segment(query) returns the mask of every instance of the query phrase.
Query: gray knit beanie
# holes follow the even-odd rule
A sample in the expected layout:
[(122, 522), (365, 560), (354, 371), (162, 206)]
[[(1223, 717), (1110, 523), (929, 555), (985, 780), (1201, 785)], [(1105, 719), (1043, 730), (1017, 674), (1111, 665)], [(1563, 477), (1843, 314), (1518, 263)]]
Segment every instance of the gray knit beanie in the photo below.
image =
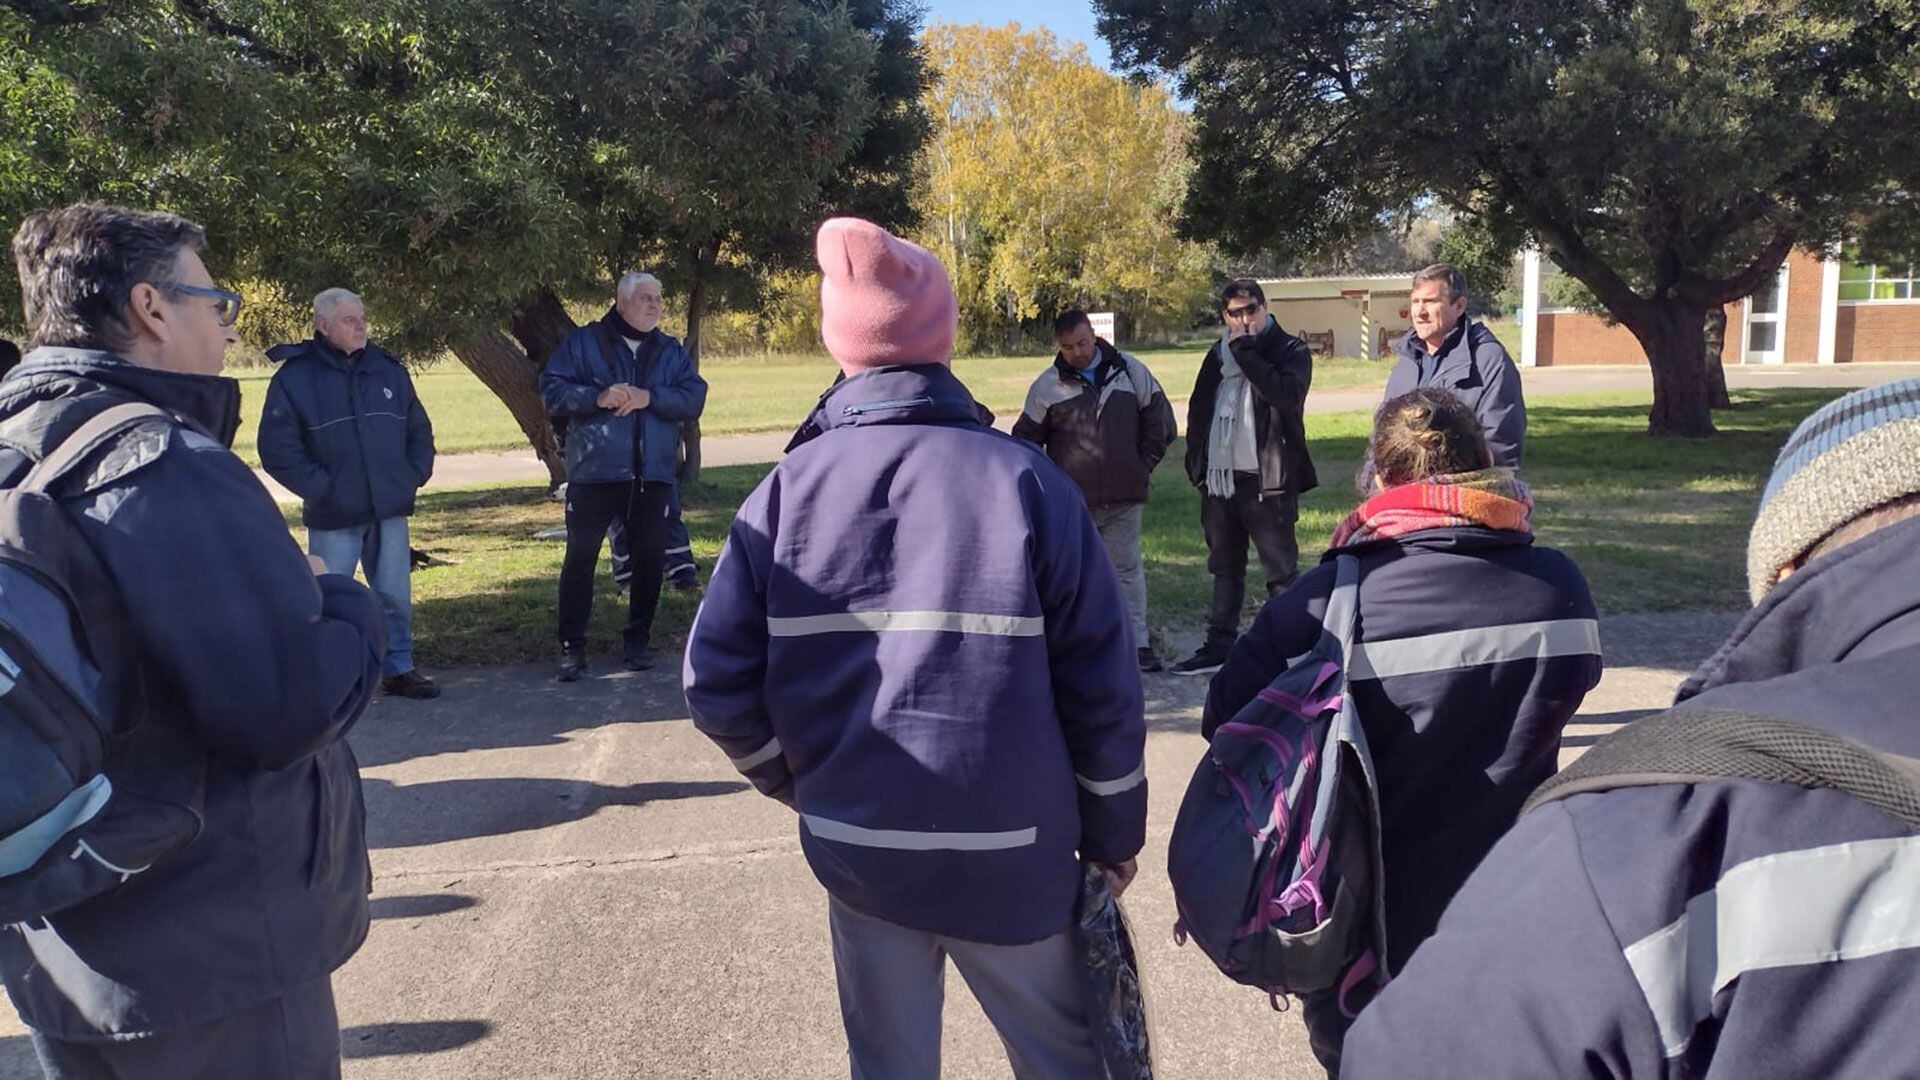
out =
[(1920, 491), (1920, 379), (1909, 379), (1853, 392), (1815, 411), (1796, 428), (1778, 455), (1749, 538), (1748, 574), (1751, 599), (1757, 604), (1776, 583), (1781, 572), (1841, 526), (1870, 511)]

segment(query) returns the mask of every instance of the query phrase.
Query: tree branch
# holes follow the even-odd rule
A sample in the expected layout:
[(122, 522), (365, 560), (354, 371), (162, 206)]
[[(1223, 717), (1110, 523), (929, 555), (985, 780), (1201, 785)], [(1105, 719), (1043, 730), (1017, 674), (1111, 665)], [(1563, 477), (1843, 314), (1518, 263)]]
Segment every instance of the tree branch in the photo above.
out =
[(34, 23), (45, 26), (74, 25), (100, 21), (106, 13), (104, 5), (97, 4), (81, 7), (64, 0), (0, 0), (0, 4)]
[(1691, 274), (1680, 283), (1676, 290), (1682, 297), (1704, 308), (1718, 307), (1750, 295), (1778, 268), (1792, 250), (1798, 238), (1797, 230), (1783, 228), (1778, 230), (1757, 256), (1742, 270), (1726, 278), (1713, 279)]

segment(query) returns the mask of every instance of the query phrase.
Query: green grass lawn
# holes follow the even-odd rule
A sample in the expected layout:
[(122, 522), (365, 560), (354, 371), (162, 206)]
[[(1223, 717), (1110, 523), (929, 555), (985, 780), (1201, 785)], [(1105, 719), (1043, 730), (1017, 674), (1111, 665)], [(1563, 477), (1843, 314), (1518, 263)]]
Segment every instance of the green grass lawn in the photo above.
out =
[[(1737, 409), (1715, 416), (1721, 433), (1710, 440), (1653, 440), (1644, 434), (1647, 395), (1632, 393), (1545, 396), (1531, 403), (1524, 475), (1534, 487), (1539, 540), (1569, 552), (1583, 568), (1604, 613), (1744, 608), (1744, 542), (1762, 480), (1785, 436), (1799, 419), (1843, 390), (1736, 390)], [(436, 666), (497, 664), (551, 658), (555, 593), (562, 544), (531, 539), (534, 531), (561, 523), (561, 508), (536, 488), (493, 488), (423, 494), (414, 525), (415, 544), (460, 563), (415, 574), (416, 627), (422, 664)], [(1203, 619), (1210, 589), (1195, 492), (1177, 466), (1183, 447), (1177, 443), (1157, 473), (1144, 527), (1151, 619), (1157, 631), (1194, 628)], [(1306, 418), (1322, 486), (1304, 498), (1298, 537), (1308, 560), (1322, 550), (1334, 526), (1357, 502), (1351, 481), (1360, 457), (1367, 418), (1355, 412)], [(770, 467), (764, 465), (709, 469), (685, 494), (685, 516), (704, 578), (738, 503)], [(592, 631), (597, 650), (615, 649), (623, 606), (602, 563)], [(673, 648), (682, 640), (696, 605), (688, 596), (668, 590), (662, 600), (655, 641)]]
[[(717, 435), (792, 430), (836, 373), (832, 361), (824, 355), (778, 355), (758, 358), (714, 358), (705, 362), (703, 372), (711, 387), (702, 432)], [(416, 387), (434, 423), (436, 448), (442, 454), (520, 448), (527, 443), (507, 410), (465, 367), (448, 359), (413, 374)], [(1053, 361), (1051, 356), (962, 358), (953, 363), (954, 370), (981, 401), (1003, 417), (1018, 411), (1035, 376)], [(1137, 354), (1163, 383), (1171, 399), (1185, 400), (1209, 343), (1200, 341), (1177, 347), (1143, 350)], [(242, 386), (243, 419), (234, 449), (250, 464), (258, 464), (255, 440), (271, 368), (235, 369)], [(1388, 367), (1386, 363), (1333, 358), (1316, 364), (1314, 390), (1383, 387)]]

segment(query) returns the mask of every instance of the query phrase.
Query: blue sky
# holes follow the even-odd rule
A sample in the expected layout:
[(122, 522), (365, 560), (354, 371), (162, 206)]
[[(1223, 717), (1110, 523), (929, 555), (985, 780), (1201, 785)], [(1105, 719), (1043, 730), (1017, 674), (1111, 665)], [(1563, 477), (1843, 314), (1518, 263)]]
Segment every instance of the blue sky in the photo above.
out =
[(927, 0), (925, 22), (981, 23), (991, 25), (1018, 22), (1027, 27), (1044, 26), (1057, 36), (1084, 44), (1094, 62), (1111, 67), (1110, 49), (1098, 35), (1091, 0)]

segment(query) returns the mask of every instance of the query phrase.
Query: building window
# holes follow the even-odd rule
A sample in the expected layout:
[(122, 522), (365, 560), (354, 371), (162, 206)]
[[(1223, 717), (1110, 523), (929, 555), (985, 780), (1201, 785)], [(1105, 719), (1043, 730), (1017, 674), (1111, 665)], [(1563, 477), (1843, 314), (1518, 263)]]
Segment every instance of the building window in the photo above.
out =
[(1897, 300), (1920, 300), (1920, 268), (1911, 265), (1903, 267), (1859, 263), (1857, 250), (1849, 246), (1844, 253), (1840, 271), (1839, 300), (1845, 302), (1863, 302)]

